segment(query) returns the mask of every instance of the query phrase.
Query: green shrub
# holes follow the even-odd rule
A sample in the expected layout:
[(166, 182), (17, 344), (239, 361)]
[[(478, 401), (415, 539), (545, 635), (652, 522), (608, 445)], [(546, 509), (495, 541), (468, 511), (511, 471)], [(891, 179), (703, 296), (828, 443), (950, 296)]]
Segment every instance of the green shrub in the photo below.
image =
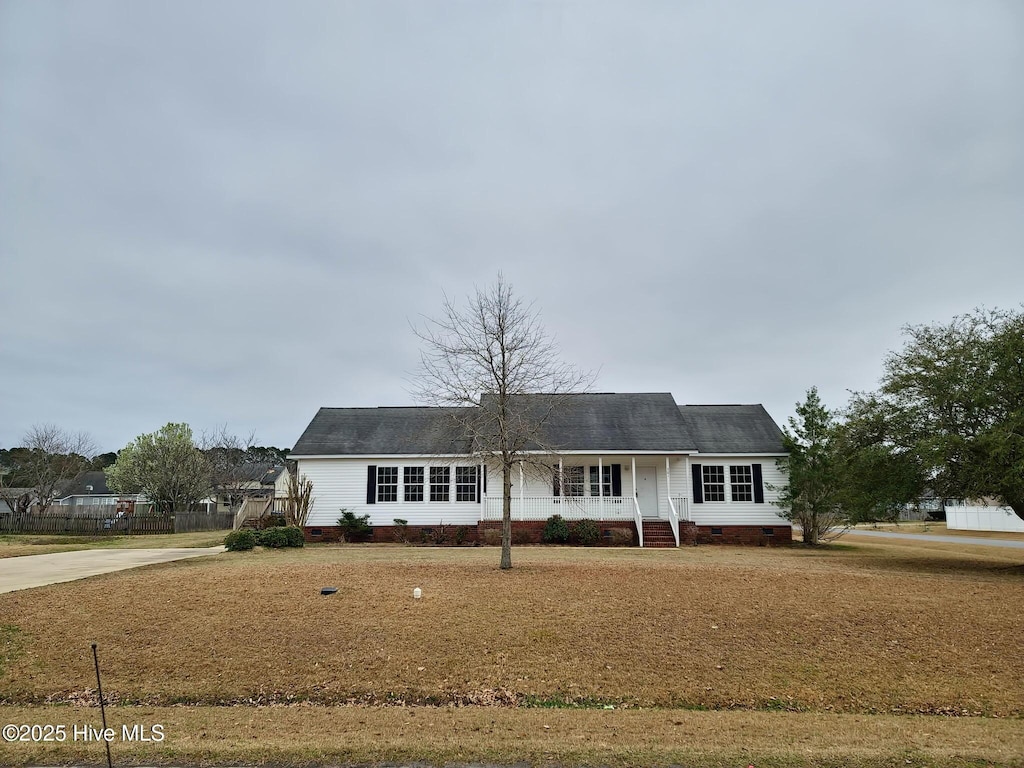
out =
[(546, 543), (563, 544), (567, 542), (569, 538), (569, 527), (567, 523), (561, 516), (556, 514), (548, 518), (542, 534), (542, 541)]
[(274, 526), (262, 530), (257, 536), (257, 542), (260, 546), (271, 548), (301, 547), (305, 544), (302, 529), (296, 526)]
[(282, 527), (286, 525), (286, 521), (284, 515), (270, 514), (262, 518), (261, 523), (262, 528)]
[(338, 519), (337, 524), (340, 530), (342, 541), (355, 541), (367, 537), (372, 533), (372, 526), (369, 525), (369, 515), (358, 516), (344, 508), (341, 508), (342, 516)]
[(600, 540), (601, 532), (597, 523), (593, 520), (585, 519), (574, 522), (570, 525), (570, 541), (583, 546), (593, 546)]
[(456, 545), (461, 545), (465, 542), (468, 535), (468, 530), (469, 530), (467, 526), (458, 526), (455, 531), (454, 540)]
[(252, 550), (257, 543), (257, 535), (254, 530), (247, 528), (243, 528), (232, 532), (227, 535), (224, 542), (225, 548), (229, 551), (239, 551)]

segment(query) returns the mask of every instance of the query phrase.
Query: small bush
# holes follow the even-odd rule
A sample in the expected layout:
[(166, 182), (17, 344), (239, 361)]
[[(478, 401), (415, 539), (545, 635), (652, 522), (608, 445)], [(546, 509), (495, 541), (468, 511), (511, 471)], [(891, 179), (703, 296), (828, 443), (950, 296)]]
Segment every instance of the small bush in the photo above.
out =
[(227, 535), (224, 542), (225, 548), (229, 551), (242, 551), (251, 550), (257, 545), (257, 536), (256, 532), (248, 528), (243, 528), (232, 532)]
[(532, 540), (530, 532), (525, 529), (513, 529), (512, 534), (512, 545), (524, 545), (531, 544)]
[(372, 532), (372, 528), (369, 524), (369, 515), (358, 516), (344, 508), (341, 508), (342, 516), (338, 519), (337, 524), (340, 530), (342, 541), (355, 541), (369, 536)]
[(597, 523), (592, 520), (586, 519), (574, 522), (570, 526), (570, 542), (584, 546), (593, 546), (600, 540), (601, 532)]
[(610, 544), (617, 546), (632, 546), (635, 542), (635, 534), (633, 529), (628, 529), (614, 528), (610, 530)]
[(396, 518), (393, 519), (394, 531), (394, 540), (399, 543), (408, 543), (408, 521), (405, 519)]
[(569, 538), (569, 527), (567, 523), (561, 516), (556, 514), (548, 518), (542, 534), (542, 539), (543, 543), (563, 544), (567, 542)]
[(466, 541), (468, 534), (468, 530), (469, 530), (467, 526), (460, 526), (456, 528), (454, 538), (455, 544), (460, 546)]
[(304, 547), (304, 538), (302, 529), (296, 526), (274, 526), (265, 529), (257, 534), (257, 542), (260, 546), (271, 548)]
[(283, 515), (273, 514), (273, 513), (262, 518), (261, 523), (261, 527), (264, 528), (282, 527), (288, 524)]
[(502, 533), (500, 529), (494, 528), (489, 528), (484, 530), (483, 538), (484, 544), (490, 546), (501, 546)]

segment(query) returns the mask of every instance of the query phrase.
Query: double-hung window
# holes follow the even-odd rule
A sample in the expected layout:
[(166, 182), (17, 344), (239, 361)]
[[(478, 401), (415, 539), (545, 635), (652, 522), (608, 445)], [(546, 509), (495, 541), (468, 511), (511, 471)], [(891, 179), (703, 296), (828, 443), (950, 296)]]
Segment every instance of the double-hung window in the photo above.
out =
[(448, 502), (450, 499), (451, 467), (431, 467), (429, 475), (430, 479), (430, 495), (429, 500), (432, 502)]
[(730, 482), (731, 500), (734, 502), (749, 502), (754, 500), (753, 491), (753, 479), (751, 466), (747, 465), (741, 465), (739, 466), (730, 466)]
[(477, 466), (455, 467), (456, 501), (477, 502)]
[(404, 467), (404, 500), (407, 502), (422, 502), (424, 499), (424, 468), (421, 466), (413, 466), (409, 467)]
[[(589, 466), (590, 496), (595, 497), (601, 496), (608, 497), (612, 496), (612, 473), (610, 465), (606, 465), (600, 468), (596, 466)], [(598, 480), (599, 469), (601, 476), (600, 484)]]
[(377, 502), (398, 502), (398, 467), (377, 467), (376, 498)]
[(702, 467), (703, 481), (703, 500), (707, 502), (722, 501), (726, 501), (725, 490), (725, 479), (724, 466), (720, 465), (705, 465)]
[(553, 469), (553, 484), (555, 496), (580, 497), (584, 496), (584, 466), (562, 466), (561, 473), (556, 465)]

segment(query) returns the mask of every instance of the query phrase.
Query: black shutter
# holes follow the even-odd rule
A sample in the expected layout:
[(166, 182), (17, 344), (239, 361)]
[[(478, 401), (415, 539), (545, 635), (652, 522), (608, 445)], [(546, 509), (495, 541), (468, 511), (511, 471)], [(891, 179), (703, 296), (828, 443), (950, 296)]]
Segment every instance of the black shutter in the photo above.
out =
[(483, 491), (486, 495), (487, 491), (487, 467), (486, 463), (483, 467)]
[(621, 464), (611, 464), (611, 473), (612, 495), (614, 497), (622, 497)]
[(482, 499), (482, 478), (483, 472), (481, 466), (478, 466), (476, 472), (477, 476), (476, 489), (477, 503), (481, 503)]
[(560, 496), (560, 482), (559, 471), (557, 467), (553, 467), (553, 496), (558, 497)]
[(376, 465), (368, 465), (367, 482), (367, 495), (366, 500), (367, 504), (375, 504), (376, 488)]
[(753, 496), (755, 503), (764, 503), (764, 494), (762, 476), (762, 469), (761, 464), (752, 464)]
[(694, 503), (703, 503), (702, 470), (702, 464), (693, 464), (691, 468), (692, 472), (693, 498)]

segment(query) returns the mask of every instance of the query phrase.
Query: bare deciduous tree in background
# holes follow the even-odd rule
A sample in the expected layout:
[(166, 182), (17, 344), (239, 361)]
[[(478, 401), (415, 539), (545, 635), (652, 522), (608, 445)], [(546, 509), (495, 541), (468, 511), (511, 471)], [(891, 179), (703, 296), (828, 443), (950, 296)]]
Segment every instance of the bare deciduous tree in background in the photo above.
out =
[(305, 526), (313, 503), (312, 490), (312, 483), (304, 474), (300, 477), (294, 472), (289, 472), (285, 508), (286, 521), (288, 525)]
[[(518, 463), (536, 463), (546, 444), (544, 427), (565, 402), (565, 396), (586, 390), (594, 377), (563, 362), (554, 343), (541, 326), (538, 312), (515, 296), (511, 287), (499, 273), (496, 283), (485, 289), (477, 289), (461, 309), (445, 296), (441, 317), (426, 319), (425, 327), (414, 331), (423, 344), (420, 373), (413, 392), (425, 404), (449, 408), (459, 437), (467, 441), (472, 454), (484, 463), (501, 467), (503, 495), (501, 569), (511, 569), (511, 501), (512, 471)], [(546, 397), (523, 397), (542, 394)]]
[[(92, 438), (85, 432), (72, 433), (52, 424), (40, 424), (32, 427), (24, 436), (22, 450), (18, 451), (17, 466), (0, 475), (0, 496), (14, 512), (27, 512), (34, 503), (39, 513), (45, 513), (55, 500), (59, 498), (78, 474), (86, 468), (97, 450)], [(31, 491), (12, 491), (11, 485), (20, 486)]]

